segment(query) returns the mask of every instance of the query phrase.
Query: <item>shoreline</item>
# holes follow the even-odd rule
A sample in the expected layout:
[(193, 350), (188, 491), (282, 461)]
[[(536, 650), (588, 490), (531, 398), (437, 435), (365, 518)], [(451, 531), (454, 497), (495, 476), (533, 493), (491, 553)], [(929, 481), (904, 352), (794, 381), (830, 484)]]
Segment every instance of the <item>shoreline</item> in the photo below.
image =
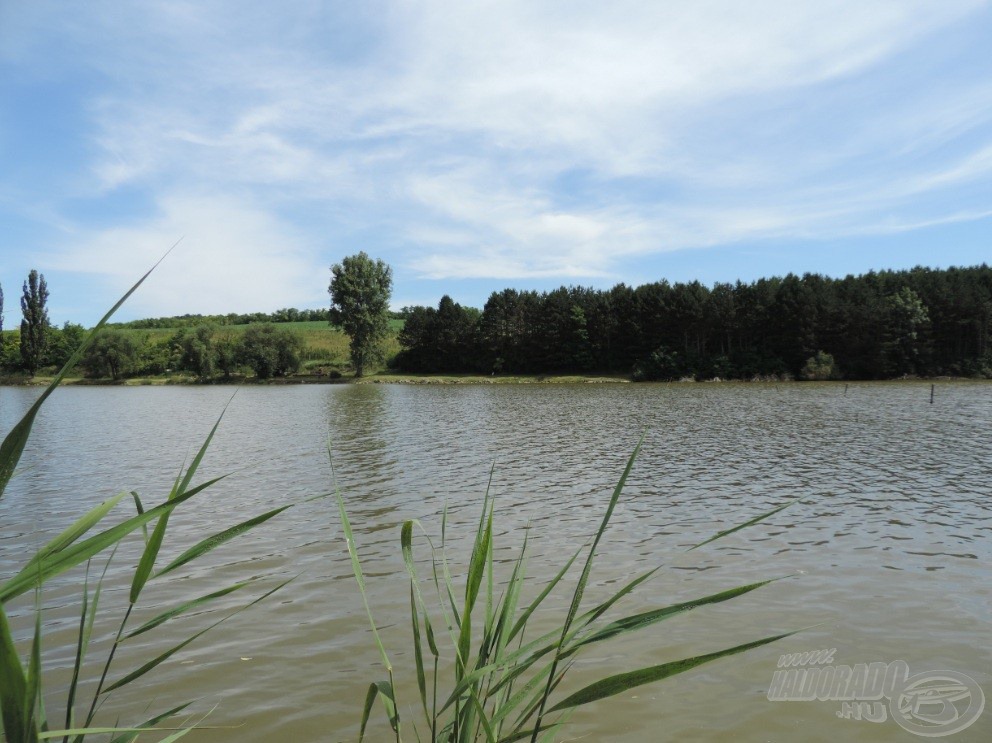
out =
[[(63, 382), (63, 386), (94, 387), (186, 386), (270, 386), (332, 384), (469, 385), (599, 384), (677, 385), (702, 384), (810, 384), (806, 380), (758, 378), (748, 380), (715, 378), (708, 380), (685, 379), (666, 381), (634, 382), (629, 376), (605, 375), (514, 375), (490, 376), (467, 374), (414, 374), (382, 373), (356, 378), (351, 376), (334, 378), (327, 375), (299, 375), (261, 380), (251, 377), (233, 377), (227, 380), (220, 379), (203, 382), (188, 376), (140, 377), (119, 380), (67, 377)], [(868, 380), (825, 380), (813, 383), (846, 384), (911, 383), (988, 383), (992, 380), (982, 378), (941, 376), (937, 377), (914, 377)], [(17, 387), (45, 387), (52, 381), (55, 375), (40, 375), (30, 379), (19, 376), (0, 377), (0, 386)]]

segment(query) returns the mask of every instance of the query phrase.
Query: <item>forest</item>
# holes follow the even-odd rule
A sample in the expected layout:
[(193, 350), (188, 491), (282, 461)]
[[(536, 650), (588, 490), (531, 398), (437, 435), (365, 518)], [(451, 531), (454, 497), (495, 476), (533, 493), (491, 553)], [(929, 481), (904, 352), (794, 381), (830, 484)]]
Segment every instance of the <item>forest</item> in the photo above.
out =
[(405, 324), (398, 337), (402, 349), (392, 363), (401, 371), (422, 373), (547, 374), (602, 373), (631, 374), (635, 380), (718, 379), (875, 379), (941, 375), (992, 378), (992, 268), (985, 264), (976, 267), (872, 272), (835, 279), (815, 274), (793, 275), (732, 284), (670, 283), (664, 280), (633, 287), (621, 283), (608, 290), (566, 286), (547, 292), (505, 290), (492, 293), (482, 310), (461, 306), (445, 295), (437, 307), (404, 307)]

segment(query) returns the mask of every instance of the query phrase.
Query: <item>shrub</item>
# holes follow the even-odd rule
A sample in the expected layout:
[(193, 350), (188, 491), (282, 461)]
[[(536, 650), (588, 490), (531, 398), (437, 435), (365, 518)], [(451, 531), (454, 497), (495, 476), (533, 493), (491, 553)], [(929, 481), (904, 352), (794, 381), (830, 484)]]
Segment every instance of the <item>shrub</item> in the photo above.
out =
[(270, 324), (253, 324), (245, 330), (238, 344), (237, 356), (240, 362), (251, 368), (259, 379), (266, 379), (276, 376), (283, 376), (297, 371), (301, 365), (300, 356), (303, 345), (302, 340), (294, 333), (288, 330), (278, 328)]
[(645, 359), (635, 366), (632, 377), (636, 381), (667, 381), (677, 379), (687, 372), (687, 366), (677, 353), (663, 346), (652, 353)]
[(138, 359), (138, 348), (128, 333), (111, 330), (101, 332), (86, 351), (80, 365), (86, 370), (88, 375), (94, 377), (110, 377), (115, 380), (120, 380), (135, 370)]
[(839, 370), (834, 360), (833, 356), (822, 351), (818, 351), (815, 356), (808, 359), (802, 369), (800, 375), (802, 379), (809, 381), (825, 381), (839, 377)]
[(174, 336), (170, 342), (178, 358), (177, 368), (195, 373), (201, 381), (209, 379), (214, 373), (216, 357), (213, 342), (214, 326), (207, 324), (201, 324), (191, 328), (183, 328)]

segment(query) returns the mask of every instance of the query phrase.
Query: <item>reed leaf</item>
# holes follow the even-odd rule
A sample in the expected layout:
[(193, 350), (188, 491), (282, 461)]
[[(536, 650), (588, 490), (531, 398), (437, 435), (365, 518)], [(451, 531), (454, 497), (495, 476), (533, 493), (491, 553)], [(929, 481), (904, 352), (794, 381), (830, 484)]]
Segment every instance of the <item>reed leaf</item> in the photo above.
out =
[(32, 731), (46, 728), (47, 724), (44, 709), (44, 703), (41, 694), (41, 644), (42, 640), (40, 596), (37, 596), (34, 615), (35, 624), (26, 677), (25, 708), (25, 717)]
[(5, 488), (13, 474), (25, 447), (37, 414), (46, 400), (61, 383), (70, 370), (77, 364), (91, 343), (113, 315), (138, 288), (174, 248), (179, 242), (178, 240), (117, 302), (84, 337), (81, 343), (52, 381), (8, 434), (0, 445), (0, 497), (4, 495)]
[(221, 476), (189, 490), (172, 500), (160, 504), (142, 514), (132, 517), (109, 528), (83, 541), (71, 545), (40, 560), (30, 569), (26, 567), (0, 588), (0, 603), (4, 603), (52, 577), (88, 560), (95, 555), (116, 544), (129, 533), (157, 518), (165, 512), (170, 512), (183, 502), (188, 500), (225, 477)]
[(217, 533), (203, 540), (187, 550), (155, 574), (155, 577), (160, 577), (198, 558), (214, 549), (262, 524), (293, 506), (293, 504), (288, 504), (247, 520)]
[(10, 743), (19, 743), (32, 740), (28, 736), (30, 729), (30, 719), (25, 713), (28, 692), (25, 674), (16, 651), (6, 615), (0, 603), (0, 717), (6, 737)]
[[(131, 604), (136, 603), (141, 592), (151, 574), (165, 535), (171, 511), (166, 511), (160, 516), (150, 537), (147, 541), (132, 580), (129, 599)], [(182, 496), (188, 487), (209, 447), (230, 402), (229, 400), (180, 481), (175, 485), (168, 497), (168, 501), (173, 501)]]
[(254, 579), (249, 579), (185, 602), (167, 611), (163, 612), (126, 635), (126, 639), (132, 638), (151, 630), (172, 619), (216, 599), (230, 594), (254, 582)]
[[(599, 528), (595, 536), (579, 579), (574, 590), (572, 600), (561, 631), (561, 639), (556, 656), (556, 663), (560, 656), (561, 650), (576, 615), (583, 596), (598, 545), (607, 527), (624, 486), (644, 440), (644, 433), (629, 458), (623, 473), (614, 490)], [(548, 680), (548, 686), (540, 704), (535, 725), (535, 731), (531, 741), (536, 741), (537, 731), (540, 727), (546, 702), (551, 692), (551, 685), (555, 673), (554, 666)]]
[(411, 624), (414, 643), (414, 654), (418, 688), (424, 712), (425, 718), (430, 719), (430, 713), (428, 709), (426, 675), (424, 665), (421, 639), (420, 624), (418, 617), (419, 612), (413, 588), (411, 583), (410, 596)]
[[(144, 512), (144, 507), (139, 495), (136, 491), (131, 491), (132, 498), (135, 505), (136, 511), (139, 515)], [(145, 544), (147, 545), (149, 538), (147, 527), (147, 525), (141, 526)]]
[[(112, 726), (108, 727), (89, 727), (57, 730), (45, 731), (38, 734), (38, 740), (47, 740), (59, 737), (70, 736), (101, 735), (109, 735), (122, 732), (133, 733), (135, 737), (126, 740), (134, 740), (138, 734), (159, 731), (173, 730), (170, 728), (153, 728), (140, 726), (131, 728), (127, 727)], [(187, 733), (193, 728), (184, 728), (177, 732)], [(122, 739), (114, 739), (114, 743)], [(164, 743), (165, 738), (159, 743)]]
[(381, 681), (370, 684), (363, 709), (359, 737), (359, 743), (364, 739), (365, 732), (372, 708), (376, 699), (381, 699), (391, 726), (395, 733), (399, 730), (399, 722), (392, 683), (385, 681)]
[(470, 700), (475, 711), (478, 716), (479, 722), (482, 729), (485, 734), (485, 740), (489, 743), (497, 743), (497, 737), (493, 729), (491, 721), (487, 718), (485, 707), (473, 690), (470, 694)]
[[(739, 586), (688, 601), (662, 606), (604, 622), (606, 613), (657, 573), (657, 567), (634, 577), (594, 607), (583, 610), (581, 605), (596, 553), (644, 440), (643, 435), (626, 463), (591, 542), (576, 552), (523, 610), (519, 606), (526, 570), (529, 531), (500, 596), (496, 595), (493, 530), (494, 506), (487, 487), (465, 575), (464, 600), (457, 603), (446, 551), (447, 508), (442, 512), (440, 550), (431, 543), (433, 576), (438, 603), (450, 633), (455, 652), (453, 680), (439, 707), (437, 655), (428, 608), (422, 596), (413, 555), (413, 530), (420, 522), (406, 520), (400, 530), (401, 551), (410, 581), (410, 606), (415, 670), (421, 705), (434, 741), (465, 743), (472, 741), (552, 740), (574, 708), (689, 670), (703, 664), (787, 637), (789, 632), (703, 655), (606, 677), (553, 704), (551, 700), (571, 668), (578, 653), (586, 646), (643, 630), (685, 612), (738, 598), (769, 584), (770, 580)], [(585, 549), (585, 559), (561, 625), (525, 643), (526, 626)], [(377, 697), (382, 699), (399, 741), (399, 709), (396, 703), (391, 666), (387, 663), (391, 681), (372, 685), (366, 697), (361, 726), (360, 740)], [(341, 493), (337, 493), (342, 522), (356, 577), (371, 622), (371, 611)], [(428, 681), (423, 648), (424, 634), (434, 656), (433, 705), (428, 704)], [(787, 507), (790, 503), (719, 534), (715, 538), (751, 526)], [(372, 625), (381, 654), (387, 657), (373, 622)], [(483, 617), (477, 631), (472, 614)], [(469, 665), (469, 655), (475, 647), (475, 662)]]
[(132, 729), (126, 732), (126, 734), (112, 739), (111, 743), (132, 743), (142, 732), (146, 732), (152, 728), (163, 720), (178, 714), (190, 706), (191, 702), (187, 702), (157, 715), (144, 722), (137, 725)]
[(518, 619), (510, 633), (508, 640), (511, 640), (524, 629), (531, 616), (558, 584), (581, 553), (581, 549), (576, 551), (555, 576), (551, 579)]
[(616, 636), (635, 631), (702, 606), (724, 602), (743, 595), (769, 584), (776, 578), (727, 590), (698, 599), (644, 612), (626, 617), (612, 622), (571, 644), (567, 652), (570, 654), (589, 644), (609, 639)]
[(611, 676), (589, 685), (571, 695), (551, 708), (549, 713), (586, 704), (619, 694), (634, 688), (679, 674), (701, 665), (732, 655), (747, 651), (793, 635), (795, 631), (767, 637), (715, 652)]
[(147, 673), (193, 642), (200, 637), (249, 607), (258, 603), (290, 583), (296, 578), (291, 578), (229, 614), (174, 646), (106, 688), (101, 693), (105, 695), (134, 681)]
[[(95, 588), (92, 601), (90, 601), (88, 588), (89, 566), (88, 561), (84, 582), (79, 631), (77, 639), (77, 646), (69, 688), (67, 696), (65, 718), (65, 728), (70, 730), (74, 725), (74, 712), (76, 695), (80, 674), (86, 657), (99, 604), (103, 583), (110, 565), (117, 551), (119, 543), (113, 549), (104, 566), (103, 570)], [(65, 735), (65, 743), (68, 743), (68, 735)]]
[(691, 551), (710, 543), (760, 522), (801, 501), (801, 497), (788, 502), (743, 523), (726, 530), (719, 532), (715, 535), (691, 547), (686, 551)]
[(36, 564), (74, 543), (107, 515), (120, 501), (127, 494), (122, 492), (93, 508), (77, 520), (61, 533), (36, 552), (24, 567), (25, 572), (32, 569)]

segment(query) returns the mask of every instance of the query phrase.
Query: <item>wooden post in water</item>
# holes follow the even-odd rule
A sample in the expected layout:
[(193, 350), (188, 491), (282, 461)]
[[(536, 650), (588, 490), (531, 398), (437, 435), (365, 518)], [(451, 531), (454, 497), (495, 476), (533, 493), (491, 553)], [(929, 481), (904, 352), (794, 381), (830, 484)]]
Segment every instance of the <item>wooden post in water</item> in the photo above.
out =
[(844, 394), (846, 397), (848, 390), (848, 383), (845, 383)]
[(931, 383), (930, 400), (930, 404), (934, 404), (934, 391), (935, 385)]

